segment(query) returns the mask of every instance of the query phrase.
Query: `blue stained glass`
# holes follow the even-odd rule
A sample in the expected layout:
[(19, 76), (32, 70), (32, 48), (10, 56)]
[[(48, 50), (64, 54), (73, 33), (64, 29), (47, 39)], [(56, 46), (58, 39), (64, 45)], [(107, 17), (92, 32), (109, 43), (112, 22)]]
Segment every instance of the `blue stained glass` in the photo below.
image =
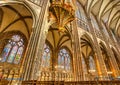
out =
[(42, 59), (42, 67), (45, 67), (45, 56), (43, 54)]
[(18, 51), (15, 57), (14, 63), (17, 64), (19, 63), (22, 56), (23, 51), (23, 47), (20, 47), (18, 50)]
[(23, 39), (18, 35), (13, 35), (12, 37), (8, 42), (8, 43), (4, 48), (0, 57), (1, 57), (1, 62), (5, 62), (6, 61), (10, 63), (13, 63), (13, 59), (14, 60), (14, 64), (18, 64), (19, 63), (22, 56), (24, 44), (23, 43)]
[(2, 57), (1, 62), (5, 62), (9, 53), (9, 52), (11, 48), (11, 44), (7, 44), (4, 49), (2, 53)]
[(44, 53), (42, 57), (42, 67), (45, 68), (49, 68), (50, 66), (50, 61), (51, 57), (50, 52), (50, 47), (49, 46), (45, 44), (44, 47)]
[(12, 63), (16, 54), (17, 50), (18, 50), (18, 46), (14, 46), (8, 58), (7, 62)]
[(94, 60), (92, 56), (90, 56), (89, 61), (89, 65), (91, 70), (95, 70), (95, 64)]
[(59, 65), (61, 69), (65, 70), (70, 71), (70, 59), (69, 52), (65, 49), (61, 49), (58, 54), (58, 67)]
[(61, 56), (59, 54), (58, 59), (58, 65), (60, 65), (61, 61)]

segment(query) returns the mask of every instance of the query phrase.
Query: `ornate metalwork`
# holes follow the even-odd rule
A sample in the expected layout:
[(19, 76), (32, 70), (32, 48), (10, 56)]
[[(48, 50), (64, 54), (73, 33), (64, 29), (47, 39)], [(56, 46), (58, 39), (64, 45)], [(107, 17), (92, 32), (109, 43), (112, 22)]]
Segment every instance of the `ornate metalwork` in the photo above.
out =
[(54, 22), (52, 25), (53, 29), (54, 28), (60, 29), (58, 30), (63, 32), (65, 30), (65, 26), (69, 23), (74, 20), (75, 16), (74, 15), (75, 13), (73, 7), (69, 4), (71, 3), (65, 3), (65, 0), (56, 0), (58, 1), (53, 1), (52, 0), (51, 5), (49, 9), (50, 16), (48, 17), (52, 19), (52, 22)]

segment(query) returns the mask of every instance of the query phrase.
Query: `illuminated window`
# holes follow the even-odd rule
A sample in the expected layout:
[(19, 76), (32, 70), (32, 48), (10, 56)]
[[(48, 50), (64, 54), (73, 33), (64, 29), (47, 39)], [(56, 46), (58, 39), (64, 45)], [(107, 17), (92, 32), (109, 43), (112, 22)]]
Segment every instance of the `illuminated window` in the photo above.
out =
[(24, 42), (22, 38), (22, 37), (19, 36), (19, 35), (16, 35), (12, 36), (12, 37), (8, 42), (6, 46), (4, 48), (1, 55), (1, 62), (6, 62), (10, 63), (19, 64), (21, 58), (23, 54), (24, 46), (23, 42), (24, 44)]
[(44, 46), (44, 52), (42, 58), (42, 62), (41, 66), (42, 64), (42, 69), (47, 69), (51, 68), (51, 63), (50, 65), (51, 57), (51, 52), (50, 48), (46, 43)]
[(65, 71), (70, 71), (71, 70), (70, 61), (71, 63), (70, 59), (70, 55), (68, 51), (67, 50), (63, 48), (63, 49), (60, 50), (58, 54), (58, 69), (67, 70)]

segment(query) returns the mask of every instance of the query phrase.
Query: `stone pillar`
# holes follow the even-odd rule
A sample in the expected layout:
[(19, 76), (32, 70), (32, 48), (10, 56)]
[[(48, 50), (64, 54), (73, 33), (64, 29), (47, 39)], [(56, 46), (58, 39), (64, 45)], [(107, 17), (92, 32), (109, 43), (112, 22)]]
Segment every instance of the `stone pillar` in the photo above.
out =
[(90, 32), (93, 36), (94, 44), (95, 48), (95, 52), (99, 63), (98, 62), (99, 66), (98, 64), (99, 67), (98, 68), (100, 69), (98, 74), (100, 75), (98, 76), (108, 76), (107, 73), (105, 64), (103, 58), (101, 50), (97, 40), (97, 36), (95, 34), (95, 29), (93, 28), (91, 20), (89, 15), (87, 15), (88, 21)]
[(37, 47), (39, 37), (41, 37), (43, 36), (40, 36), (41, 30), (42, 25), (44, 21), (43, 22), (44, 18), (44, 16), (46, 9), (46, 5), (47, 7), (48, 0), (44, 0), (44, 1), (41, 7), (42, 7), (40, 12), (38, 22), (36, 23), (36, 27), (34, 28), (32, 33), (31, 34), (31, 35), (28, 46), (26, 50), (25, 59), (23, 67), (23, 71), (22, 78), (23, 76), (24, 80), (28, 80), (31, 79), (32, 71), (32, 70), (34, 66), (33, 66), (35, 62), (34, 63), (35, 57), (35, 55)]
[(77, 24), (76, 23), (78, 22), (74, 21), (73, 24), (73, 28), (72, 26), (73, 30), (73, 49), (74, 51), (73, 56), (74, 54), (73, 58), (73, 62), (75, 69), (74, 67), (75, 79), (77, 81), (83, 80), (83, 69), (82, 71), (83, 67), (82, 69), (82, 64), (81, 60), (82, 62), (81, 57), (81, 51), (80, 47), (81, 49), (80, 42), (78, 33)]

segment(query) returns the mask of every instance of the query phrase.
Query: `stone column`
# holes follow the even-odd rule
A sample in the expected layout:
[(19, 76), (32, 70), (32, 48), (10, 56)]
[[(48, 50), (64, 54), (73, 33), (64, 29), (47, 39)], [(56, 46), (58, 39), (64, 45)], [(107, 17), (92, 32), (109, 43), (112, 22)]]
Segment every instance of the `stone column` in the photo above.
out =
[(44, 16), (46, 9), (46, 5), (47, 7), (48, 0), (45, 0), (42, 5), (41, 7), (42, 7), (40, 12), (38, 22), (36, 23), (36, 27), (34, 28), (30, 38), (29, 43), (26, 50), (25, 59), (23, 67), (23, 71), (22, 78), (23, 76), (24, 80), (28, 80), (31, 79), (32, 71), (32, 70), (34, 66), (33, 66), (35, 58), (35, 55), (37, 47), (39, 37), (41, 37), (43, 36), (40, 36), (41, 30), (42, 25), (44, 21), (43, 22), (44, 18)]
[(81, 60), (82, 62), (81, 57), (81, 51), (80, 47), (81, 49), (80, 43), (80, 39), (79, 41), (80, 36), (78, 34), (77, 23), (75, 20), (73, 23), (73, 28), (72, 26), (73, 32), (73, 49), (74, 51), (73, 56), (74, 54), (73, 59), (74, 57), (73, 61), (74, 59), (73, 63), (75, 68), (74, 67), (75, 76), (75, 80), (78, 81), (83, 80), (83, 72), (82, 68), (83, 70), (82, 65), (82, 64)]

